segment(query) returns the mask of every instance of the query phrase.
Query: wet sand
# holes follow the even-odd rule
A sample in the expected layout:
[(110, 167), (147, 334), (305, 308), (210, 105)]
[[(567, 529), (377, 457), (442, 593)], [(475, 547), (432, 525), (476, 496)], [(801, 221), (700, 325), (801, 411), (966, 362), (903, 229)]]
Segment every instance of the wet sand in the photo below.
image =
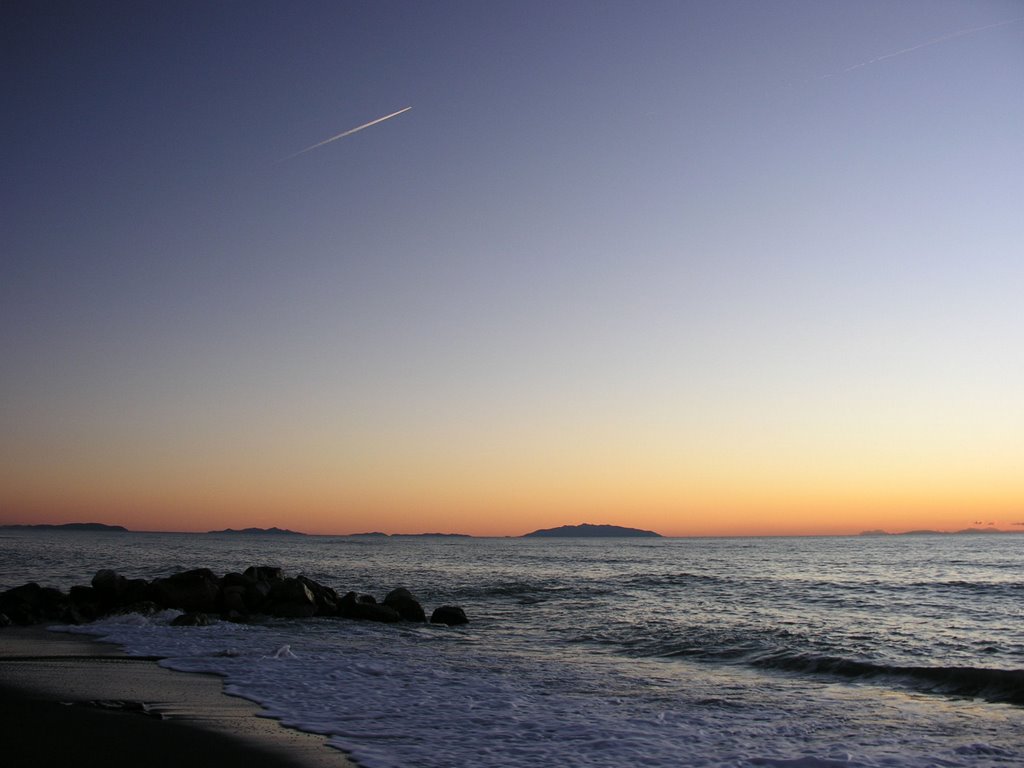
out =
[(252, 702), (224, 694), (220, 677), (174, 672), (158, 666), (154, 660), (126, 656), (115, 646), (94, 641), (84, 636), (50, 632), (42, 628), (0, 628), (0, 742), (5, 766), (65, 766), (77, 768), (198, 767), (239, 768), (355, 768), (343, 753), (326, 745), (326, 738), (284, 728), (277, 721), (259, 716), (261, 708)]

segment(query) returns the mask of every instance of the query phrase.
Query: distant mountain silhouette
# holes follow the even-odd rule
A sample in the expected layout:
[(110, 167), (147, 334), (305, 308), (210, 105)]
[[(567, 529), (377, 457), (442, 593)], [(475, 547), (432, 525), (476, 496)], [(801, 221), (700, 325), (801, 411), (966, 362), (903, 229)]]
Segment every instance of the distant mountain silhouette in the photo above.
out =
[(887, 532), (883, 530), (869, 530), (861, 532), (859, 536), (937, 536), (989, 534), (1015, 534), (1020, 532), (1003, 530), (992, 527), (984, 528), (979, 528), (973, 527), (950, 532), (928, 529), (921, 529), (892, 533)]
[(537, 530), (526, 534), (522, 537), (585, 537), (589, 538), (616, 537), (661, 537), (661, 534), (652, 531), (612, 525), (597, 525), (584, 523), (580, 525), (567, 525), (554, 528)]
[(97, 532), (127, 532), (128, 529), (122, 526), (109, 525), (98, 523), (68, 523), (64, 524), (26, 524), (0, 525), (0, 529), (11, 530), (47, 530)]
[(303, 536), (307, 534), (299, 532), (275, 527), (267, 528), (261, 528), (251, 527), (239, 530), (229, 528), (227, 529), (215, 531), (209, 531), (210, 534), (229, 534), (260, 535), (272, 534), (273, 535), (298, 535)]
[(406, 537), (434, 537), (457, 538), (471, 538), (472, 536), (468, 534), (454, 533), (445, 533), (435, 532), (408, 534), (402, 533), (390, 534), (379, 532), (366, 532), (360, 533), (347, 534), (352, 537), (394, 538), (393, 537), (401, 538)]

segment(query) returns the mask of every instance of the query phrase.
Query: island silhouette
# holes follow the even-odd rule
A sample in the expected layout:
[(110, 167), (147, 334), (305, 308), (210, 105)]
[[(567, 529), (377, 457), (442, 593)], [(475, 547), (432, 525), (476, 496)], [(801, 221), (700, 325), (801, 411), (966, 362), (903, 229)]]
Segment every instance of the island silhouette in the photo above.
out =
[(537, 530), (523, 535), (523, 537), (578, 537), (594, 538), (631, 537), (661, 537), (661, 534), (652, 531), (613, 525), (598, 525), (586, 523), (578, 525), (565, 525), (553, 528)]

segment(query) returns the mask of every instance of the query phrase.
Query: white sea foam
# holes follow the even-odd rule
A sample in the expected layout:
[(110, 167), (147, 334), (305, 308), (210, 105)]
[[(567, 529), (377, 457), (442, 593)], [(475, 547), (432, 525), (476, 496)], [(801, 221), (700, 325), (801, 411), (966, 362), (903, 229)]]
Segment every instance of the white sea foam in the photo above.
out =
[(273, 653), (272, 658), (279, 659), (293, 659), (298, 658), (291, 650), (290, 644), (284, 644)]
[[(321, 734), (367, 768), (395, 768), (412, 764), (432, 768), (466, 765), (509, 768), (547, 763), (568, 768), (602, 766), (774, 766), (784, 768), (897, 767), (1007, 765), (1021, 755), (1016, 751), (968, 740), (951, 746), (948, 733), (933, 739), (934, 722), (915, 729), (914, 697), (888, 700), (847, 687), (808, 687), (783, 678), (755, 684), (749, 672), (704, 674), (695, 665), (680, 679), (677, 664), (646, 662), (625, 668), (613, 658), (597, 655), (572, 663), (500, 650), (469, 632), (430, 626), (388, 626), (329, 620), (244, 625), (219, 623), (206, 627), (170, 627), (171, 613), (152, 619), (120, 617), (89, 626), (137, 654), (166, 656), (165, 666), (178, 670), (221, 674), (226, 691), (258, 702), (286, 725)], [(894, 717), (902, 717), (905, 727), (892, 729)]]
[(928, 537), (618, 541), (438, 540), (414, 538), (351, 542), (323, 537), (238, 537), (132, 534), (117, 537), (28, 534), (0, 540), (0, 579), (7, 587), (33, 580), (60, 587), (86, 583), (99, 568), (115, 568), (132, 577), (149, 578), (204, 565), (225, 573), (265, 562), (335, 587), (381, 595), (404, 584), (429, 608), (446, 603), (464, 605), (472, 623), (458, 628), (402, 624), (386, 626), (339, 620), (277, 621), (256, 625), (168, 626), (176, 613), (112, 618), (91, 626), (136, 653), (163, 656), (169, 668), (220, 673), (229, 692), (254, 699), (287, 724), (325, 734), (369, 768), (404, 765), (510, 768), (543, 762), (566, 767), (618, 765), (801, 768), (991, 768), (1024, 765), (1024, 637), (1020, 629), (1020, 537)]

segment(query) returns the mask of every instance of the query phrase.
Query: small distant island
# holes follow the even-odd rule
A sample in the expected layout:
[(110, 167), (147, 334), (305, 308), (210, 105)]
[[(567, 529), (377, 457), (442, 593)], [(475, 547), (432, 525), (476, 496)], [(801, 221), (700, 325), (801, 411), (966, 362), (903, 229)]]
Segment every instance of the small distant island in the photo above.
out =
[(229, 528), (227, 529), (207, 532), (210, 534), (231, 534), (254, 535), (288, 535), (305, 536), (306, 534), (296, 531), (276, 527), (264, 528), (251, 527), (238, 530)]
[(566, 525), (554, 528), (537, 530), (523, 535), (522, 538), (533, 537), (575, 537), (598, 538), (626, 537), (637, 538), (660, 538), (661, 534), (652, 531), (613, 525), (598, 525), (585, 523), (578, 525)]
[(882, 529), (869, 530), (861, 532), (858, 536), (875, 537), (900, 536), (942, 536), (965, 535), (974, 535), (1015, 534), (1020, 532), (1014, 531), (1008, 531), (995, 528), (979, 528), (974, 527), (953, 531), (944, 531), (928, 529), (922, 529), (891, 533)]
[(394, 534), (389, 534), (381, 532), (367, 532), (363, 533), (359, 533), (347, 534), (351, 537), (368, 538), (393, 538), (416, 537), (433, 537), (456, 538), (472, 538), (470, 534), (452, 533), (443, 533), (435, 532), (428, 533), (406, 534), (402, 533)]
[(67, 523), (65, 524), (14, 524), (0, 525), (0, 529), (7, 530), (36, 530), (82, 532), (125, 532), (129, 531), (125, 527), (116, 525), (109, 525), (98, 523)]

